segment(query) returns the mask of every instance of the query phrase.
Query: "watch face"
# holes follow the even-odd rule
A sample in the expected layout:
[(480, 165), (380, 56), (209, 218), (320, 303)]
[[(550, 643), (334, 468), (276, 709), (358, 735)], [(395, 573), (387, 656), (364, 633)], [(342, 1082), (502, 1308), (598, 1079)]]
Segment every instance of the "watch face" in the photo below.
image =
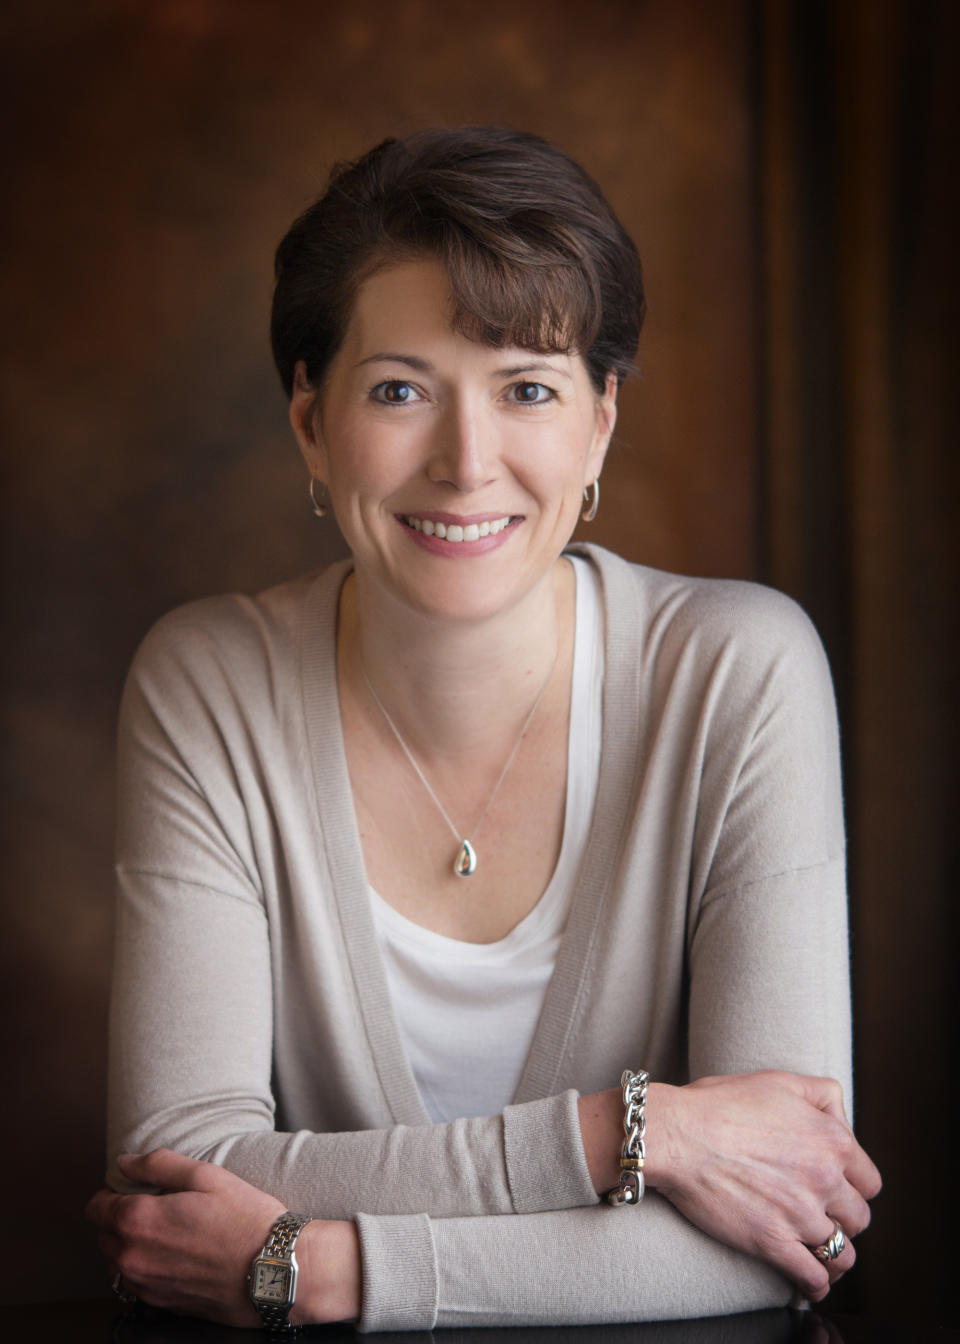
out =
[(255, 1263), (252, 1279), (251, 1296), (257, 1300), (282, 1304), (288, 1302), (291, 1268), (290, 1264), (274, 1262), (267, 1260), (260, 1260)]

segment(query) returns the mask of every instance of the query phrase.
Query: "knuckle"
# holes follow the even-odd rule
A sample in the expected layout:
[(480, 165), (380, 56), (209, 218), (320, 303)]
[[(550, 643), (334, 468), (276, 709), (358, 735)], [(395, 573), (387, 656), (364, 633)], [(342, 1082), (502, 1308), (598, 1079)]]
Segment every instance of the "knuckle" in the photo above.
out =
[(829, 1112), (820, 1111), (817, 1121), (817, 1131), (822, 1141), (832, 1152), (844, 1156), (856, 1147), (856, 1141), (849, 1127), (841, 1120)]
[(752, 1239), (758, 1253), (765, 1258), (769, 1259), (774, 1257), (783, 1247), (783, 1239), (780, 1230), (770, 1219), (756, 1222), (752, 1230)]
[(827, 1078), (824, 1080), (826, 1090), (830, 1096), (831, 1100), (838, 1104), (843, 1105), (843, 1090), (839, 1082), (833, 1078)]
[[(826, 1152), (812, 1155), (808, 1162), (807, 1171), (808, 1179), (811, 1189), (823, 1197), (836, 1190), (842, 1181), (842, 1168), (833, 1154)], [(822, 1204), (822, 1198), (816, 1202)]]
[(115, 1262), (118, 1272), (131, 1284), (140, 1280), (142, 1268), (142, 1259), (138, 1252), (130, 1247), (124, 1247), (118, 1251), (115, 1257)]
[(845, 1160), (858, 1150), (859, 1146), (851, 1130), (839, 1121), (835, 1121), (832, 1134), (833, 1141), (837, 1151)]
[(137, 1240), (145, 1235), (149, 1223), (151, 1207), (150, 1202), (151, 1197), (135, 1195), (124, 1198), (118, 1205), (115, 1217), (116, 1231), (128, 1242)]
[(157, 1148), (144, 1155), (142, 1159), (142, 1168), (147, 1176), (154, 1174), (159, 1166), (163, 1164), (169, 1153), (169, 1150), (165, 1148)]

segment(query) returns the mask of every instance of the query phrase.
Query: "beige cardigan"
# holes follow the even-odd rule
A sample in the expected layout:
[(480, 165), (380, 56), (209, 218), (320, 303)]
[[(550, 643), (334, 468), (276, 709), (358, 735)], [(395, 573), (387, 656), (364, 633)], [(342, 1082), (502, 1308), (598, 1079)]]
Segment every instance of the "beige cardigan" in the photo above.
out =
[(850, 1098), (849, 1005), (843, 837), (835, 712), (827, 665), (810, 622), (785, 596), (751, 584), (683, 578), (634, 566), (596, 547), (580, 547), (601, 573), (606, 629), (603, 747), (597, 804), (568, 927), (514, 1103), (500, 1116), (430, 1125), (401, 1045), (375, 937), (338, 716), (334, 627), (345, 564), (255, 596), (198, 601), (165, 617), (146, 638), (130, 674), (121, 717), (117, 943), (112, 1016), (110, 1154), (166, 1146), (220, 1163), (299, 1210), (358, 1221), (364, 1271), (361, 1330), (636, 1320), (728, 1313), (789, 1302), (792, 1290), (774, 1270), (710, 1239), (652, 1191), (638, 1209), (613, 1209), (596, 1201), (580, 1142), (575, 1095), (615, 1085), (624, 1066), (643, 1066), (659, 1081), (774, 1067), (840, 1078)]

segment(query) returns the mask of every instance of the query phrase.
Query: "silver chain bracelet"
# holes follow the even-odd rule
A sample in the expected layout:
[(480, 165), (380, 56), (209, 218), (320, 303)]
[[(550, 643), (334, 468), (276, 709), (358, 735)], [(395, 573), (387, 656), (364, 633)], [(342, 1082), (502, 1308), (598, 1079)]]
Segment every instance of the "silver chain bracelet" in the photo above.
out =
[(649, 1074), (643, 1070), (634, 1071), (627, 1069), (622, 1073), (621, 1082), (625, 1110), (624, 1121), (625, 1138), (620, 1153), (620, 1178), (618, 1186), (607, 1193), (607, 1202), (614, 1206), (638, 1204), (644, 1197), (645, 1127), (645, 1109)]

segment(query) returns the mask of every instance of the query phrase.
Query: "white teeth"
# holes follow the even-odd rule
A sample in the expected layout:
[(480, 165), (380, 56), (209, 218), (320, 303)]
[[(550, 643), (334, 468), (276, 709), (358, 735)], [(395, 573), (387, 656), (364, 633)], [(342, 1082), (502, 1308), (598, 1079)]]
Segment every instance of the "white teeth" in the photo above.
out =
[(454, 543), (473, 542), (483, 537), (496, 535), (510, 524), (510, 514), (501, 518), (476, 524), (458, 525), (419, 519), (414, 516), (407, 516), (405, 520), (408, 526), (428, 536), (434, 536)]

